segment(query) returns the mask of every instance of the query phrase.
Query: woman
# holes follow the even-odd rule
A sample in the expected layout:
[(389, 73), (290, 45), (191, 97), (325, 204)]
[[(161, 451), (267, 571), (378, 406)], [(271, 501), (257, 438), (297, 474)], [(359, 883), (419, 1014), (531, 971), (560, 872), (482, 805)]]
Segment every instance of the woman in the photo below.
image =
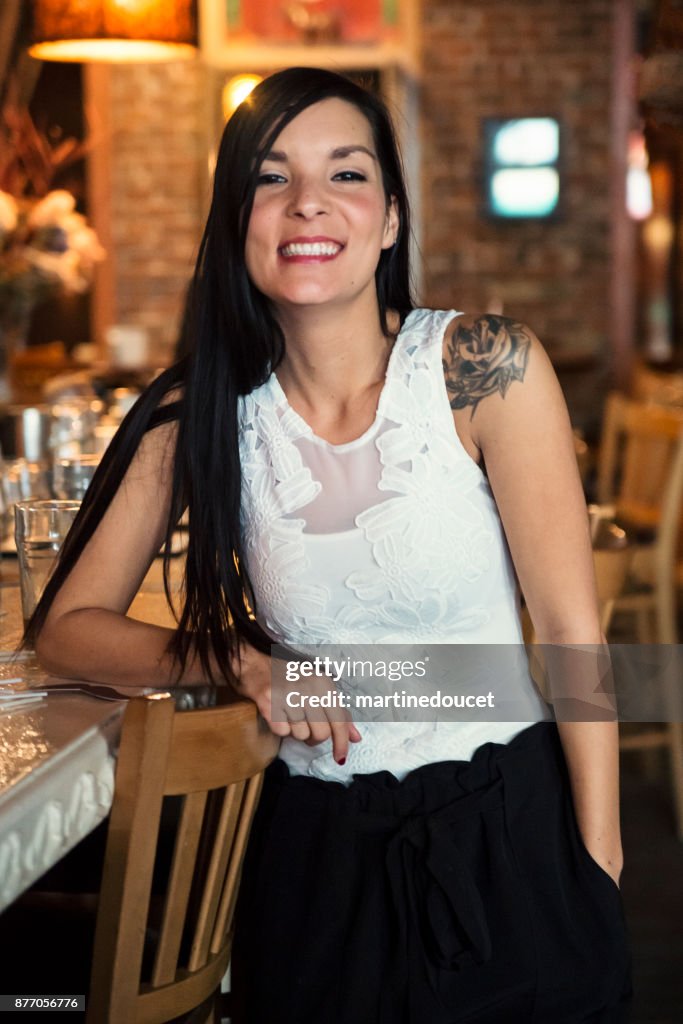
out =
[[(270, 642), (419, 642), (520, 645), (516, 571), (541, 642), (554, 645), (601, 644), (586, 516), (564, 402), (548, 360), (530, 329), (506, 318), (412, 309), (408, 272), (408, 206), (390, 123), (382, 104), (359, 87), (325, 70), (291, 69), (264, 80), (227, 123), (219, 153), (213, 199), (192, 289), (193, 354), (154, 382), (124, 425), (96, 481), (29, 631), (47, 670), (117, 684), (196, 684), (233, 678), (283, 740), (255, 825), (238, 918), (235, 972), (244, 1018), (254, 1022), (563, 1022), (623, 1020), (629, 991), (628, 958), (618, 884), (622, 863), (618, 817), (617, 734), (614, 722), (553, 723), (524, 670), (511, 664), (509, 685), (531, 708), (527, 722), (352, 723), (295, 711), (284, 723), (270, 705)], [(184, 603), (176, 633), (129, 619), (126, 613), (152, 559), (187, 507), (191, 520)]]

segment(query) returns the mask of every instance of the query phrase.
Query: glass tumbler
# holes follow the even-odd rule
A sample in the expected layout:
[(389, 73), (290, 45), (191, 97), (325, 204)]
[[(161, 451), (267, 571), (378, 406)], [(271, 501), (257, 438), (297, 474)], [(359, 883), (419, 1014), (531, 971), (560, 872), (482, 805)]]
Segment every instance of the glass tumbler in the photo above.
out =
[(55, 459), (53, 470), (53, 489), (57, 498), (65, 500), (69, 499), (78, 501), (82, 500), (101, 460), (101, 454), (81, 454), (68, 457)]
[(15, 503), (15, 535), (18, 558), (23, 619), (26, 625), (36, 607), (63, 543), (80, 508), (80, 502), (71, 500), (43, 500), (30, 499)]

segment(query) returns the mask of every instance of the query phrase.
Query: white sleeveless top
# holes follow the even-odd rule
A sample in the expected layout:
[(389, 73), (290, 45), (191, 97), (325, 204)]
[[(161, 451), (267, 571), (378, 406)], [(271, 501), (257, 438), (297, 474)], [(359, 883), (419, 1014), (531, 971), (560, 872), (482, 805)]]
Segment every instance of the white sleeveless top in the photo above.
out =
[(344, 767), (333, 760), (330, 740), (313, 747), (288, 737), (282, 742), (280, 754), (293, 774), (307, 774), (323, 779), (350, 782), (353, 774), (387, 770), (399, 778), (421, 764), (452, 759), (469, 759), (476, 748), (487, 741), (506, 742), (531, 723), (551, 716), (531, 680), (522, 640), (516, 580), (501, 522), (487, 479), (458, 439), (441, 367), (444, 330), (457, 312), (415, 310), (408, 315), (392, 350), (374, 422), (360, 438), (338, 446), (321, 439), (289, 405), (275, 374), (239, 402), (242, 485), (242, 524), (246, 556), (260, 623), (275, 640), (295, 644), (449, 643), (518, 645), (519, 658), (509, 666), (531, 709), (529, 722), (359, 722), (363, 742), (351, 744)]

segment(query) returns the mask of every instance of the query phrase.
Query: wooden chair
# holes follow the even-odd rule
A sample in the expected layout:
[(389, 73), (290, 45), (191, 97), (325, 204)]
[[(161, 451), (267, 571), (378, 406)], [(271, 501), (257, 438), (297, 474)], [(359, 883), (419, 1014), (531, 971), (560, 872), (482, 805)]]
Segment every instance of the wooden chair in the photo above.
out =
[(636, 617), (636, 636), (639, 642), (677, 643), (676, 614), (676, 590), (683, 581), (683, 567), (678, 564), (678, 548), (683, 500), (683, 411), (633, 401), (618, 393), (612, 393), (607, 398), (598, 468), (598, 500), (602, 503), (612, 503), (618, 520), (642, 538), (635, 555), (632, 570), (634, 588), (616, 600), (615, 610), (634, 613)]
[[(198, 1007), (214, 995), (214, 1006), (203, 1019), (211, 1020), (220, 997), (220, 984), (230, 961), (233, 916), (244, 852), (266, 765), (276, 756), (279, 741), (265, 726), (252, 703), (242, 701), (224, 706), (188, 712), (177, 711), (169, 693), (131, 699), (124, 718), (95, 935), (87, 1024), (161, 1024)], [(182, 805), (167, 885), (161, 900), (152, 897), (152, 883), (163, 798), (182, 797)]]
[[(677, 591), (683, 584), (683, 567), (678, 559), (683, 493), (683, 411), (638, 403), (616, 394), (609, 396), (605, 420), (604, 443), (599, 465), (600, 499), (614, 501), (617, 516), (626, 523), (651, 529), (654, 537), (650, 543), (640, 545), (633, 559), (634, 590), (624, 592), (614, 603), (614, 611), (636, 614), (636, 639), (641, 643), (674, 644), (678, 642), (677, 613)], [(632, 732), (622, 729), (620, 744), (622, 750), (667, 748), (669, 753), (677, 835), (683, 840), (683, 725), (678, 720)], [(621, 475), (616, 487), (611, 490), (609, 483), (616, 475), (620, 441), (622, 445)]]

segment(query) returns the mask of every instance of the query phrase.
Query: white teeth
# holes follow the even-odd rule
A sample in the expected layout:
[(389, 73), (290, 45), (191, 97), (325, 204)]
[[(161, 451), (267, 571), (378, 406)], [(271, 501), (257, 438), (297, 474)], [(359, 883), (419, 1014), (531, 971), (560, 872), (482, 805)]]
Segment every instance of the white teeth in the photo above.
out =
[(295, 256), (334, 256), (339, 252), (341, 247), (333, 243), (293, 243), (283, 247), (281, 251), (284, 257)]

